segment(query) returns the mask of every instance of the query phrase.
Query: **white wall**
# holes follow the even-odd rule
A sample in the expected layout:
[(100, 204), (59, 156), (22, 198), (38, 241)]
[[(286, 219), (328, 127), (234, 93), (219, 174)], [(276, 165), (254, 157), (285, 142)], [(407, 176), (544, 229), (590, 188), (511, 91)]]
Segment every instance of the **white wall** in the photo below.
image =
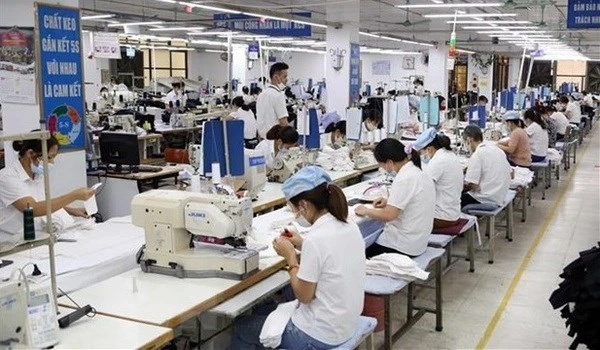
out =
[(202, 76), (203, 80), (202, 79), (203, 87), (208, 79), (211, 85), (222, 85), (227, 82), (228, 70), (227, 62), (220, 59), (220, 53), (215, 53), (205, 52), (202, 50), (197, 51), (192, 51), (188, 52), (188, 78), (195, 80), (199, 77), (197, 76)]
[[(57, 196), (79, 187), (86, 186), (86, 177), (85, 152), (83, 151), (63, 152), (57, 157), (50, 179), (51, 195)], [(8, 103), (2, 103), (4, 135), (27, 132), (33, 129), (39, 128), (40, 111), (38, 105), (32, 105)], [(0, 23), (4, 26), (34, 26), (34, 12), (33, 8), (34, 0), (0, 0)], [(12, 152), (12, 143), (6, 143), (6, 163), (17, 161), (16, 153)], [(59, 3), (66, 6), (78, 7), (78, 0), (47, 0), (46, 3)]]
[(471, 90), (471, 82), (474, 75), (478, 78), (479, 86), (479, 95), (487, 96), (488, 100), (487, 108), (490, 109), (492, 100), (493, 74), (493, 64), (487, 67), (487, 74), (483, 74), (481, 68), (475, 65), (475, 59), (470, 54), (468, 64), (468, 85)]
[(447, 69), (448, 47), (444, 45), (441, 45), (436, 48), (429, 48), (429, 63), (427, 73), (425, 76), (424, 85), (424, 89), (429, 91), (432, 93), (438, 93), (442, 96), (448, 96), (448, 77), (449, 73)]
[(88, 108), (92, 109), (92, 103), (97, 100), (102, 83), (101, 80), (101, 69), (109, 69), (109, 59), (105, 58), (94, 58), (96, 57), (89, 58), (88, 55), (92, 50), (91, 44), (92, 42), (92, 32), (84, 32), (82, 35), (82, 45), (84, 56), (83, 60), (84, 62), (85, 98), (88, 104)]
[[(324, 61), (326, 55), (317, 53), (291, 52), (275, 52), (274, 55), (277, 59), (277, 62), (286, 62), (289, 66), (289, 81), (291, 82), (299, 79), (306, 86), (309, 78), (312, 78), (314, 83), (321, 80), (325, 77), (325, 73), (324, 69), (325, 65)], [(268, 71), (266, 71), (264, 76), (268, 77)]]
[[(378, 87), (380, 82), (387, 85), (385, 89), (386, 91), (394, 89), (397, 84), (393, 81), (415, 75), (427, 76), (428, 66), (423, 63), (422, 55), (413, 56), (415, 59), (415, 69), (411, 70), (402, 69), (403, 56), (397, 55), (386, 55), (370, 53), (361, 53), (361, 61), (362, 83), (369, 82), (374, 94), (374, 89)], [(373, 75), (372, 62), (390, 60), (390, 75)], [(405, 83), (398, 83), (397, 85), (399, 89), (406, 89), (407, 87)]]
[(521, 61), (521, 57), (510, 57), (509, 59), (508, 78), (508, 82), (509, 88), (517, 85), (519, 72)]

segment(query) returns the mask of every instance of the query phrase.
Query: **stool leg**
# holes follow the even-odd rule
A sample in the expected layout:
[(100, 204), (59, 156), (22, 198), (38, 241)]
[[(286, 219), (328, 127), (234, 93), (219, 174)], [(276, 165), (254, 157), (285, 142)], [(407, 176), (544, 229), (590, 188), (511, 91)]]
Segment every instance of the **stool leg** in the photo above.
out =
[(521, 222), (525, 222), (527, 217), (527, 199), (528, 187), (529, 186), (525, 187), (523, 192), (522, 194), (523, 196), (521, 204), (522, 208), (522, 215)]
[(385, 307), (384, 324), (384, 350), (391, 350), (392, 346), (392, 339), (393, 333), (392, 335), (391, 320), (391, 295), (385, 295), (384, 298)]
[(541, 177), (543, 182), (542, 187), (542, 200), (545, 200), (545, 194), (547, 186), (546, 181), (546, 176), (545, 169)]
[(552, 161), (549, 161), (549, 166), (547, 170), (548, 184), (548, 188), (551, 188), (552, 182)]
[(366, 349), (369, 350), (374, 350), (374, 344), (373, 337), (373, 333), (370, 333), (365, 340)]
[(446, 263), (446, 267), (449, 267), (451, 265), (452, 251), (452, 246), (453, 242), (451, 241), (448, 246), (446, 253), (447, 257)]
[(489, 216), (488, 219), (488, 229), (489, 237), (488, 250), (489, 248), (488, 255), (488, 262), (489, 264), (493, 264), (494, 260), (494, 247), (495, 225), (495, 220), (494, 216)]
[(474, 262), (474, 240), (475, 230), (472, 226), (467, 233), (467, 241), (468, 239), (467, 245), (468, 243), (467, 249), (467, 253), (469, 258), (470, 268), (469, 272), (473, 272), (475, 271)]
[(436, 331), (440, 332), (443, 330), (442, 309), (442, 266), (441, 259), (438, 259), (436, 263), (435, 271), (436, 277), (436, 282), (435, 280), (436, 288)]
[(513, 242), (513, 230), (514, 210), (514, 204), (512, 201), (508, 204), (507, 211), (507, 220), (506, 218), (507, 224), (507, 238), (509, 242)]

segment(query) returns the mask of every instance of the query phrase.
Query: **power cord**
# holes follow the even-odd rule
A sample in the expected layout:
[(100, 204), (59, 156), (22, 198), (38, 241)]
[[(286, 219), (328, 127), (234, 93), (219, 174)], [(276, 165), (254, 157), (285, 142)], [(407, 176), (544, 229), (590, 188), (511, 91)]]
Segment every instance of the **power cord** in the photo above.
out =
[[(59, 287), (57, 287), (58, 290), (74, 304), (76, 305), (78, 309), (82, 309), (82, 307), (63, 290)], [(91, 311), (85, 314), (87, 317), (92, 318), (97, 314), (95, 308), (91, 308)]]

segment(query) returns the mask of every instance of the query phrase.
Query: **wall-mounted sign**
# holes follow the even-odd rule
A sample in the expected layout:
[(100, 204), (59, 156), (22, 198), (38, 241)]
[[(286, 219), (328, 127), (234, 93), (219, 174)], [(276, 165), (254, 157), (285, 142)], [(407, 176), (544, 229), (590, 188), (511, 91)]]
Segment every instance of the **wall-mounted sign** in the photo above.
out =
[(121, 52), (119, 42), (119, 38), (118, 33), (104, 32), (93, 32), (93, 51), (94, 57), (99, 58), (121, 59)]
[(258, 60), (259, 56), (259, 44), (257, 43), (252, 43), (248, 44), (248, 59), (251, 60)]
[(349, 86), (349, 103), (351, 104), (360, 100), (360, 45), (355, 43), (350, 43), (350, 63)]
[[(213, 15), (213, 26), (219, 28), (225, 28), (233, 30), (248, 32), (261, 35), (293, 37), (310, 37), (312, 33), (312, 26), (288, 21), (273, 20), (266, 18), (261, 18), (240, 14), (217, 13)], [(311, 12), (293, 13), (297, 16), (311, 18)]]
[(75, 149), (84, 147), (85, 134), (84, 85), (81, 49), (80, 9), (46, 4), (36, 3), (37, 18), (36, 29), (36, 34), (38, 38), (39, 66), (39, 93), (41, 97), (40, 106), (42, 117), (46, 121), (47, 127), (51, 134), (56, 137), (63, 148)]
[(568, 0), (567, 19), (567, 28), (589, 29), (590, 28), (600, 28), (600, 2), (597, 0)]
[(31, 104), (36, 104), (34, 36), (34, 27), (14, 27), (0, 27), (0, 102), (5, 102)]

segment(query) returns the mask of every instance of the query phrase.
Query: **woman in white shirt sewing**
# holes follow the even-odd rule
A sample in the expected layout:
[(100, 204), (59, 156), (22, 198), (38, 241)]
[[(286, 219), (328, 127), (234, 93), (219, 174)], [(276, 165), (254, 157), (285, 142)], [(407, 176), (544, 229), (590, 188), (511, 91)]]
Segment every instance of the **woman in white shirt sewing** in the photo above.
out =
[(332, 148), (337, 149), (346, 145), (346, 121), (337, 121), (339, 122), (331, 123), (325, 130), (325, 136), (329, 133), (329, 137), (327, 141), (327, 144), (331, 145)]
[(376, 143), (380, 141), (381, 137), (380, 132), (383, 125), (382, 113), (377, 109), (368, 109), (363, 112), (363, 121), (362, 130), (360, 138), (360, 143), (363, 144), (363, 149), (373, 149)]
[(373, 207), (360, 205), (355, 208), (355, 213), (360, 216), (365, 216), (386, 222), (383, 232), (374, 244), (366, 249), (367, 258), (385, 253), (401, 253), (412, 257), (420, 255), (425, 251), (433, 225), (436, 196), (435, 188), (433, 182), (429, 176), (421, 170), (421, 163), (419, 154), (409, 145), (405, 145), (395, 139), (388, 138), (383, 140), (375, 147), (374, 155), (380, 167), (384, 168), (394, 178), (388, 199), (381, 198), (374, 201)]
[(526, 126), (526, 132), (529, 137), (529, 141), (531, 154), (532, 162), (543, 162), (546, 158), (549, 142), (548, 132), (546, 130), (546, 125), (540, 116), (536, 113), (534, 109), (528, 109), (524, 114), (524, 122)]
[[(354, 332), (363, 307), (365, 267), (364, 241), (357, 225), (348, 221), (348, 207), (346, 199), (341, 189), (333, 183), (329, 175), (321, 167), (309, 166), (300, 170), (283, 184), (282, 190), (299, 225), (309, 227), (309, 231), (302, 237), (292, 229), (286, 230), (284, 234), (273, 241), (273, 249), (287, 261), (290, 284), (299, 303), (298, 307), (291, 312), (291, 317), (283, 321), (286, 325), (281, 336), (281, 343), (270, 346), (285, 349), (328, 349), (336, 347), (350, 339)], [(252, 349), (261, 345), (259, 336), (267, 315), (253, 315), (236, 321), (234, 329), (234, 338), (230, 347), (234, 349)], [(301, 251), (301, 262), (298, 262), (296, 249)], [(340, 242), (344, 242), (341, 250)]]
[(435, 184), (436, 196), (436, 202), (434, 216), (434, 229), (446, 228), (456, 225), (461, 213), (460, 200), (464, 181), (463, 172), (459, 159), (452, 150), (450, 140), (447, 136), (437, 133), (434, 128), (430, 128), (422, 133), (413, 144), (413, 148), (420, 152), (424, 172), (428, 174)]
[(546, 115), (548, 118), (548, 120), (554, 124), (556, 129), (556, 141), (563, 141), (565, 136), (567, 132), (567, 128), (571, 126), (570, 125), (568, 118), (554, 106), (547, 106), (546, 109)]
[(265, 158), (265, 164), (268, 169), (272, 169), (273, 165), (273, 161), (281, 152), (293, 147), (296, 147), (298, 143), (299, 135), (297, 131), (293, 127), (289, 126), (283, 127), (279, 125), (275, 125), (266, 133), (266, 138), (259, 142), (255, 149), (261, 151)]
[[(0, 242), (17, 242), (23, 239), (22, 233), (23, 229), (23, 211), (28, 207), (32, 208), (34, 217), (40, 217), (46, 215), (46, 209), (43, 176), (44, 169), (42, 159), (42, 141), (37, 140), (13, 141), (13, 148), (18, 154), (18, 161), (13, 162), (0, 171)], [(53, 213), (63, 208), (70, 214), (74, 216), (87, 216), (83, 208), (72, 208), (67, 206), (77, 200), (86, 200), (94, 194), (94, 190), (87, 188), (80, 188), (64, 195), (51, 199), (51, 209)], [(58, 141), (52, 136), (47, 142), (48, 152), (49, 168), (53, 163), (58, 151)]]
[(257, 127), (257, 122), (253, 112), (249, 108), (244, 102), (244, 98), (241, 96), (237, 96), (232, 100), (232, 104), (235, 109), (226, 119), (229, 120), (235, 119), (244, 121), (244, 139), (245, 147), (249, 149), (253, 149), (257, 146), (258, 142)]

